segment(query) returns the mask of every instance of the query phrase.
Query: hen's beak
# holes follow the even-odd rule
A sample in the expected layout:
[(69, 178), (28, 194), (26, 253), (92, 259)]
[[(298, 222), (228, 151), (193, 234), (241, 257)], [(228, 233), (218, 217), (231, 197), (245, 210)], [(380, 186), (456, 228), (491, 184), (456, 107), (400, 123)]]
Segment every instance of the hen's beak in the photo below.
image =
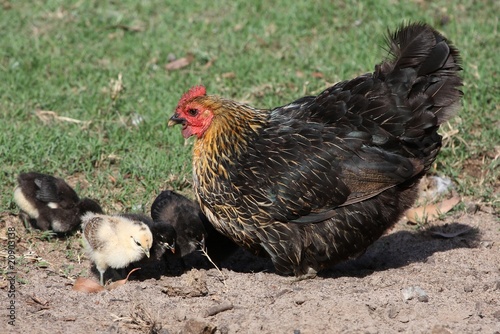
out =
[(183, 118), (179, 117), (180, 116), (176, 113), (169, 119), (168, 124), (169, 127), (172, 126), (179, 124), (183, 124), (187, 121)]

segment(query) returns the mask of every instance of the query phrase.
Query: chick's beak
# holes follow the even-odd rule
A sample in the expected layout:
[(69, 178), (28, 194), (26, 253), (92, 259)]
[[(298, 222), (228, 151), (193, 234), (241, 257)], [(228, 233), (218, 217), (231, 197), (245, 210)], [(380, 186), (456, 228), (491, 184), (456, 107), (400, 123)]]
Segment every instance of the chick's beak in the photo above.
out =
[(145, 254), (149, 259), (150, 255), (150, 250), (149, 249), (145, 249), (146, 248), (143, 249)]
[(169, 119), (168, 124), (169, 127), (179, 124), (183, 124), (187, 121), (183, 118), (181, 116), (180, 118), (178, 113), (174, 113), (174, 115)]
[(175, 243), (174, 241), (172, 245), (169, 245), (169, 248), (174, 255), (175, 253)]

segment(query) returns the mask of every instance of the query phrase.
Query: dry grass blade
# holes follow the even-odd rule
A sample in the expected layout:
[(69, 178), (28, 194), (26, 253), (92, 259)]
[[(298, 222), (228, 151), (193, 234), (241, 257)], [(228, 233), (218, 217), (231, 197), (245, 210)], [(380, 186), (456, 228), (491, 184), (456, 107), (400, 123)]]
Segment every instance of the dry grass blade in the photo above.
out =
[(68, 122), (72, 123), (79, 124), (87, 125), (91, 123), (90, 121), (84, 121), (72, 118), (61, 116), (59, 116), (56, 112), (52, 111), (42, 110), (36, 110), (35, 113), (38, 118), (45, 124), (47, 124), (53, 121), (57, 121)]
[(221, 276), (221, 280), (226, 288), (227, 288), (224, 275), (220, 269), (213, 261), (208, 254), (205, 246), (205, 242), (204, 239), (199, 243), (200, 245), (200, 249), (203, 254), (209, 261), (217, 270)]
[(153, 317), (147, 309), (141, 305), (133, 306), (129, 316), (118, 316), (114, 314), (110, 314), (114, 317), (113, 321), (118, 322), (122, 322), (126, 324), (128, 328), (135, 330), (139, 330), (146, 333), (160, 333), (162, 326), (158, 321), (153, 318)]
[(111, 79), (110, 82), (110, 96), (112, 101), (116, 101), (120, 95), (125, 89), (123, 82), (123, 78), (122, 73), (119, 73), (117, 79)]

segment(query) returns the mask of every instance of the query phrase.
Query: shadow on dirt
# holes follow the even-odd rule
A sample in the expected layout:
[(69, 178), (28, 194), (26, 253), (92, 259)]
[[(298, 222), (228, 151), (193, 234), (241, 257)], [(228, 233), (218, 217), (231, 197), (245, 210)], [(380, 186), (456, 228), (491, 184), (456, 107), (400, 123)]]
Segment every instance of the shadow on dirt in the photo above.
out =
[[(365, 277), (377, 271), (403, 267), (416, 262), (426, 262), (434, 253), (443, 252), (458, 248), (475, 248), (479, 242), (480, 234), (478, 230), (466, 225), (458, 223), (452, 223), (441, 226), (437, 226), (415, 231), (399, 231), (383, 236), (367, 249), (365, 253), (358, 257), (338, 264), (319, 273), (319, 277), (327, 278), (350, 277)], [(142, 280), (150, 278), (159, 279), (162, 275), (173, 276), (179, 276), (184, 272), (194, 268), (199, 269), (211, 269), (215, 266), (201, 252), (197, 251), (181, 259), (173, 256), (168, 258), (166, 263), (151, 263), (142, 266), (141, 270), (136, 272), (131, 276), (131, 280)], [(274, 272), (273, 264), (269, 258), (255, 256), (243, 249), (239, 249), (225, 260), (216, 262), (218, 268), (241, 273)], [(132, 269), (128, 268), (122, 275)]]
[[(399, 231), (383, 236), (367, 249), (365, 253), (354, 259), (347, 260), (319, 273), (318, 276), (326, 278), (334, 278), (346, 276), (359, 277), (364, 277), (376, 271), (383, 271), (388, 269), (399, 268), (415, 262), (426, 262), (434, 253), (443, 252), (458, 248), (474, 248), (479, 244), (480, 238), (479, 230), (460, 223), (453, 223), (440, 226), (435, 226), (415, 231)], [(222, 263), (222, 267), (233, 271), (246, 273), (261, 272), (274, 272), (274, 268), (270, 259), (254, 256), (246, 251), (240, 250), (226, 261)]]
[(320, 273), (319, 276), (327, 278), (334, 278), (347, 276), (354, 277), (364, 277), (378, 271), (403, 267), (412, 263), (421, 262), (426, 262), (434, 253), (443, 252), (459, 248), (474, 248), (479, 244), (480, 238), (479, 230), (457, 222), (440, 226), (435, 226), (416, 231), (399, 231), (383, 236), (368, 248), (366, 252), (357, 258), (346, 261)]

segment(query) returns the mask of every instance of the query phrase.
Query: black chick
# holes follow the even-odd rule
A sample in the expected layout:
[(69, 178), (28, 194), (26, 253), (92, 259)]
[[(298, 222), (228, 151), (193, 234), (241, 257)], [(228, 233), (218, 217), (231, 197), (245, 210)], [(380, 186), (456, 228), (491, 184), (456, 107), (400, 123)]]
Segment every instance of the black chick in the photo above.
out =
[(174, 228), (177, 234), (176, 245), (176, 253), (182, 257), (202, 248), (206, 249), (207, 253), (213, 261), (220, 262), (235, 252), (238, 246), (228, 238), (216, 231), (207, 218), (201, 211), (199, 205), (195, 202), (173, 191), (165, 190), (160, 193), (154, 201), (151, 207), (151, 216), (154, 221), (164, 221), (170, 223)]
[(173, 226), (166, 222), (162, 221), (154, 221), (149, 217), (143, 214), (137, 213), (120, 213), (118, 215), (129, 219), (145, 223), (150, 229), (153, 236), (153, 243), (150, 252), (149, 258), (145, 257), (140, 260), (129, 265), (126, 270), (127, 272), (134, 268), (142, 268), (138, 275), (146, 277), (158, 277), (165, 273), (167, 267), (166, 265), (168, 261), (168, 253), (175, 253), (176, 243), (176, 232)]
[(164, 221), (154, 221), (149, 217), (143, 214), (137, 213), (119, 213), (120, 216), (128, 218), (132, 220), (140, 221), (146, 224), (150, 229), (152, 233), (153, 237), (153, 244), (150, 250), (150, 258), (160, 260), (168, 249), (173, 253), (175, 253), (176, 241), (176, 231), (172, 225)]
[(101, 206), (95, 201), (89, 198), (80, 199), (74, 189), (70, 186), (61, 178), (35, 172), (29, 172), (27, 173), (21, 173), (18, 177), (18, 185), (14, 191), (14, 200), (21, 210), (20, 214), (22, 218), (33, 226), (42, 230), (53, 230), (54, 232), (63, 233), (69, 232), (79, 227), (81, 223), (81, 218), (86, 212), (103, 213)]

